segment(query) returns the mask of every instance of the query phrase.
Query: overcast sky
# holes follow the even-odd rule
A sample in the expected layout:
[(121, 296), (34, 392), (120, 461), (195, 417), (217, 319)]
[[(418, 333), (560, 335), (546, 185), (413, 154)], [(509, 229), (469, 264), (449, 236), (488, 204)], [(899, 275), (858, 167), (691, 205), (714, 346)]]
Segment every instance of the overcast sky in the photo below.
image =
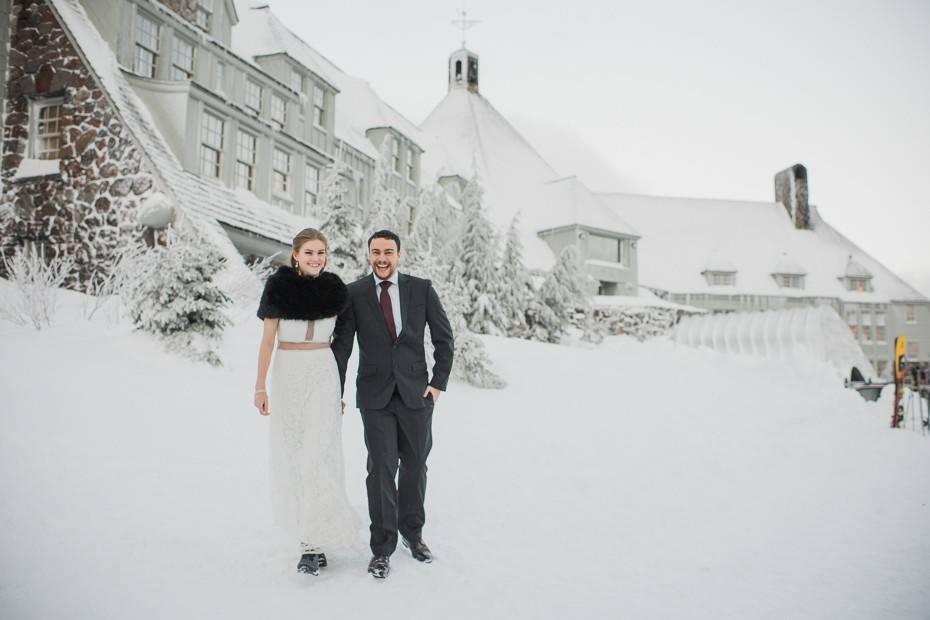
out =
[(926, 0), (816, 2), (770, 1), (646, 2), (578, 0), (570, 2), (415, 0), (374, 1), (342, 0), (269, 0), (270, 6), (296, 33), (346, 71), (368, 80), (385, 101), (419, 124), (446, 93), (446, 57), (460, 45), (460, 32), (451, 23), (464, 3), (479, 23), (467, 33), (468, 47), (481, 56), (480, 92), (519, 128), (561, 174), (577, 174), (594, 190), (748, 200), (773, 200), (773, 175), (798, 161), (808, 168), (810, 197), (827, 220), (872, 255), (930, 296), (930, 3)]

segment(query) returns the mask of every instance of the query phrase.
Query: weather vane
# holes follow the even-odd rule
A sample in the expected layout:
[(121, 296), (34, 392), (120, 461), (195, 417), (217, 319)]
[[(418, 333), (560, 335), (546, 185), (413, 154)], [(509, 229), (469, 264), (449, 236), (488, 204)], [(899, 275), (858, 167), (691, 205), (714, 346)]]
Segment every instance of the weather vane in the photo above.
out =
[(481, 20), (467, 19), (467, 10), (463, 9), (459, 11), (460, 18), (451, 21), (451, 23), (459, 27), (462, 32), (462, 48), (466, 47), (465, 32), (476, 24), (480, 23)]

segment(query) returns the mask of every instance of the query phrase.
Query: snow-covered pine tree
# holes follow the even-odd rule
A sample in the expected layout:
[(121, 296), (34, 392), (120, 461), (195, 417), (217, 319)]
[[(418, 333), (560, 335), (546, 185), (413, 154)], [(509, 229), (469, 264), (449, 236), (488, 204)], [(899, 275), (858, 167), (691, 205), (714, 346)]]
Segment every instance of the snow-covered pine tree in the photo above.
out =
[(232, 301), (213, 281), (213, 273), (223, 268), (225, 260), (220, 253), (184, 224), (167, 229), (166, 244), (149, 247), (138, 241), (132, 260), (122, 261), (124, 268), (132, 271), (124, 276), (121, 292), (133, 323), (139, 329), (156, 335), (164, 340), (168, 349), (197, 360), (204, 361), (216, 366), (222, 365), (216, 348), (229, 321), (224, 311)]
[(502, 333), (505, 321), (499, 305), (500, 287), (497, 264), (498, 250), (498, 237), (484, 213), (482, 201), (482, 191), (476, 173), (465, 187), (462, 200), (464, 213), (463, 226), (460, 237), (456, 245), (449, 278), (451, 286), (464, 294), (462, 311), (469, 328), (476, 333), (498, 335)]
[[(413, 253), (408, 255), (405, 265), (405, 271), (413, 275), (431, 280), (452, 327), (455, 340), (455, 355), (452, 376), (477, 387), (495, 389), (505, 387), (506, 382), (491, 369), (491, 362), (482, 342), (468, 327), (461, 310), (466, 298), (465, 292), (461, 289), (454, 287), (445, 276), (449, 271), (448, 266), (440, 259), (432, 240), (419, 238), (414, 234), (415, 245)], [(424, 339), (428, 357), (433, 351), (428, 333)]]
[(560, 253), (558, 259), (541, 286), (540, 292), (542, 300), (560, 321), (564, 329), (570, 325), (579, 328), (584, 332), (586, 340), (598, 341), (593, 333), (595, 326), (587, 318), (590, 313), (589, 304), (583, 285), (589, 278), (581, 269), (578, 252), (574, 246), (567, 246)]
[(401, 201), (397, 191), (390, 186), (390, 182), (393, 172), (390, 168), (392, 154), (390, 145), (393, 138), (386, 138), (382, 144), (381, 157), (377, 163), (375, 173), (375, 183), (372, 189), (372, 194), (364, 229), (368, 235), (380, 230), (398, 230), (398, 214)]
[(530, 338), (530, 332), (527, 322), (527, 311), (534, 293), (528, 273), (523, 264), (523, 250), (519, 235), (520, 213), (516, 213), (509, 227), (501, 259), (500, 272), (500, 281), (501, 285), (499, 299), (501, 312), (504, 322), (504, 331), (507, 336), (519, 338)]
[(321, 180), (319, 202), (322, 224), (321, 228), (328, 241), (329, 251), (326, 269), (338, 275), (347, 282), (355, 279), (364, 273), (365, 240), (363, 235), (356, 208), (346, 201), (347, 190), (345, 184), (345, 165), (338, 156), (335, 162), (325, 170)]

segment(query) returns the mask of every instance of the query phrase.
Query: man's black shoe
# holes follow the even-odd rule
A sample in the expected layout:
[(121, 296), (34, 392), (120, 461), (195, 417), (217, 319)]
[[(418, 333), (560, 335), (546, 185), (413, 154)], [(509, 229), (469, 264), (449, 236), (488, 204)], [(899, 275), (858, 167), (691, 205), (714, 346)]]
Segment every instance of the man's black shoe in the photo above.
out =
[(402, 545), (410, 550), (412, 555), (418, 561), (426, 563), (431, 563), (433, 558), (430, 550), (426, 544), (421, 539), (417, 541), (409, 541), (402, 537)]
[(381, 579), (386, 578), (390, 571), (389, 556), (373, 556), (369, 563), (368, 571), (374, 578)]
[(302, 556), (297, 566), (297, 571), (300, 573), (315, 575), (319, 575), (319, 554), (304, 553)]

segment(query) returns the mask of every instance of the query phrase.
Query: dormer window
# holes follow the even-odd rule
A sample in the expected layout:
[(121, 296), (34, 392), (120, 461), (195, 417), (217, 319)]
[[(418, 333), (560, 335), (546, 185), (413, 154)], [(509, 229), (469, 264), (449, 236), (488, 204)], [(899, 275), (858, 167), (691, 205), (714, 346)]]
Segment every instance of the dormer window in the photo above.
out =
[(205, 32), (209, 33), (212, 24), (214, 4), (213, 0), (198, 0), (196, 14), (196, 26)]
[(290, 84), (292, 89), (298, 92), (302, 92), (302, 77), (301, 73), (295, 70), (292, 70)]
[(704, 271), (702, 275), (704, 275), (707, 281), (710, 286), (735, 286), (735, 278), (736, 272), (726, 271)]
[(400, 174), (401, 172), (401, 165), (399, 144), (399, 140), (396, 138), (391, 138), (392, 160), (392, 168), (395, 173)]
[(848, 291), (865, 292), (872, 292), (871, 277), (847, 276), (846, 279), (846, 287)]
[(800, 274), (776, 273), (774, 277), (777, 284), (780, 288), (785, 288), (804, 289), (804, 275)]

